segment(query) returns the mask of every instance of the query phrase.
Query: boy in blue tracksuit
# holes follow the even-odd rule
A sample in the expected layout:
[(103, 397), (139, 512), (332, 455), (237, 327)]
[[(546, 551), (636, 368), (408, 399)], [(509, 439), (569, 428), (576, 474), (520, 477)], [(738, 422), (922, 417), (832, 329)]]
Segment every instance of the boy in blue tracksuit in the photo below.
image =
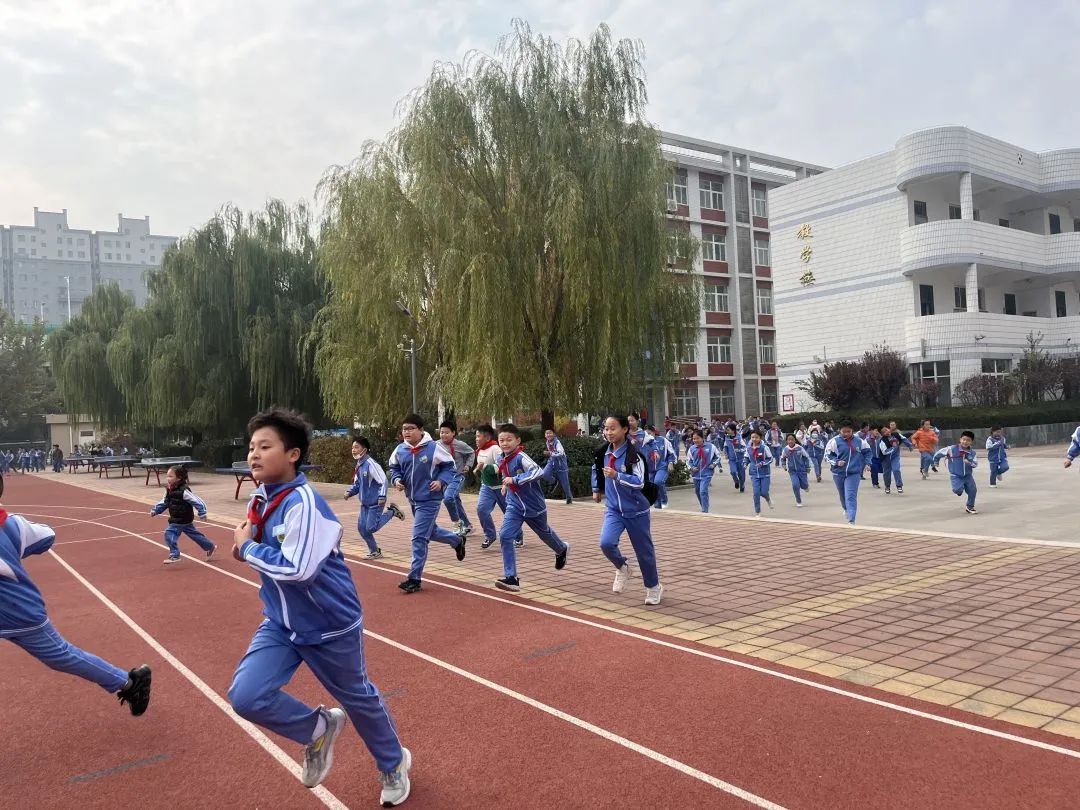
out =
[(952, 492), (958, 496), (967, 493), (966, 512), (970, 514), (978, 514), (975, 505), (977, 490), (973, 472), (977, 464), (976, 451), (971, 447), (975, 437), (973, 432), (964, 430), (958, 444), (939, 449), (934, 458), (935, 462), (944, 457), (947, 461), (947, 467), (950, 474)]
[(484, 539), (481, 544), (481, 549), (487, 549), (497, 540), (497, 534), (492, 515), (496, 506), (505, 514), (506, 504), (498, 477), (497, 466), (501, 456), (494, 430), (489, 424), (481, 424), (475, 429), (476, 454), (474, 471), (480, 481), (480, 488), (476, 508)]
[(841, 504), (849, 523), (854, 524), (856, 519), (858, 490), (863, 470), (870, 464), (872, 452), (866, 442), (854, 434), (852, 422), (844, 422), (840, 429), (840, 433), (829, 440), (825, 450), (825, 459), (829, 466), (839, 495)]
[(714, 472), (719, 463), (719, 454), (714, 445), (705, 442), (703, 430), (695, 430), (692, 435), (692, 444), (689, 449), (687, 462), (693, 483), (695, 492), (702, 512), (706, 514), (709, 510), (709, 492)]
[[(72, 645), (60, 635), (49, 620), (43, 598), (22, 563), (25, 558), (47, 552), (54, 544), (55, 534), (49, 526), (34, 523), (0, 508), (0, 638), (12, 642), (53, 670), (74, 675), (96, 684), (119, 698), (121, 704), (127, 703), (132, 715), (142, 715), (148, 706), (151, 690), (151, 669), (144, 664), (126, 672), (96, 656)], [(3, 479), (0, 477), (0, 498), (3, 492)]]
[(643, 447), (649, 469), (650, 477), (657, 489), (657, 497), (653, 507), (658, 510), (662, 509), (668, 504), (667, 483), (670, 465), (676, 464), (677, 458), (674, 448), (664, 434), (659, 434), (654, 426), (648, 425), (646, 429), (646, 441)]
[(1001, 427), (992, 427), (991, 432), (986, 441), (987, 459), (990, 471), (990, 488), (996, 488), (1009, 468), (1007, 456), (1008, 443)]
[(740, 492), (744, 492), (746, 472), (744, 464), (745, 452), (745, 442), (735, 426), (729, 425), (727, 429), (727, 437), (724, 443), (724, 449), (729, 465), (729, 472), (733, 480), (736, 489)]
[(411, 414), (403, 420), (401, 432), (404, 440), (393, 452), (389, 465), (391, 484), (408, 497), (413, 515), (412, 562), (408, 577), (397, 586), (408, 594), (420, 591), (423, 570), (427, 559), (429, 543), (434, 540), (454, 547), (457, 559), (461, 561), (465, 558), (466, 527), (459, 523), (456, 533), (436, 525), (444, 489), (451, 484), (456, 473), (454, 458), (442, 442), (435, 442), (427, 432), (423, 431), (423, 419), (415, 414)]
[[(593, 499), (597, 502), (606, 501), (605, 515), (600, 538), (601, 551), (617, 570), (611, 592), (621, 593), (635, 570), (619, 548), (620, 537), (625, 530), (630, 539), (646, 589), (645, 605), (660, 605), (663, 589), (659, 579), (651, 530), (650, 502), (645, 493), (648, 471), (647, 465), (630, 440), (628, 419), (620, 415), (613, 415), (604, 420), (603, 432), (607, 445), (596, 455), (592, 472)], [(695, 443), (703, 441), (703, 434), (699, 430), (695, 434)]]
[(666, 432), (665, 436), (672, 447), (675, 455), (676, 463), (680, 457), (681, 451), (680, 443), (681, 437), (679, 432), (672, 424)]
[[(349, 718), (375, 760), (381, 776), (383, 807), (401, 804), (409, 794), (410, 753), (401, 744), (393, 721), (377, 688), (367, 677), (363, 641), (363, 614), (355, 586), (340, 546), (343, 529), (330, 507), (299, 472), (310, 443), (310, 426), (298, 414), (278, 408), (257, 414), (248, 424), (250, 438), (248, 461), (257, 485), (249, 504), (248, 517), (234, 532), (233, 557), (246, 562), (260, 575), (264, 618), (234, 675), (227, 695), (235, 711), (245, 719), (305, 746), (302, 780), (307, 787), (319, 786), (331, 769), (334, 742)], [(318, 680), (345, 708), (313, 708), (282, 691), (301, 663), (306, 663)]]
[(545, 466), (545, 478), (549, 480), (558, 480), (567, 504), (573, 504), (572, 492), (570, 486), (568, 470), (568, 459), (563, 445), (553, 430), (549, 429), (545, 431), (545, 454), (548, 460)]
[(769, 446), (763, 439), (761, 427), (752, 430), (749, 443), (745, 451), (745, 465), (747, 473), (751, 480), (755, 517), (760, 516), (762, 499), (773, 509), (770, 495), (771, 471), (774, 459)]
[(788, 473), (798, 509), (803, 506), (801, 492), (809, 491), (808, 476), (812, 458), (810, 454), (803, 446), (799, 445), (794, 434), (788, 434), (787, 443), (781, 452), (782, 465)]
[(375, 538), (375, 534), (379, 531), (393, 518), (404, 519), (404, 515), (394, 503), (387, 504), (388, 481), (382, 467), (370, 455), (370, 442), (365, 436), (354, 436), (351, 449), (355, 464), (353, 484), (345, 491), (344, 499), (359, 496), (361, 504), (357, 519), (357, 530), (369, 550), (363, 559), (370, 560), (382, 558), (382, 552)]
[(522, 524), (527, 524), (547, 546), (555, 552), (555, 570), (563, 570), (570, 545), (561, 540), (548, 523), (546, 502), (539, 482), (545, 471), (523, 451), (519, 429), (515, 425), (508, 423), (499, 427), (498, 441), (502, 454), (498, 464), (498, 474), (502, 484), (506, 507), (500, 538), (504, 567), (504, 578), (496, 581), (496, 588), (513, 592), (521, 591), (516, 568), (516, 543), (523, 538)]
[(447, 420), (442, 422), (439, 429), (440, 441), (454, 460), (454, 474), (450, 482), (443, 491), (443, 501), (450, 517), (461, 531), (467, 534), (472, 532), (472, 526), (461, 500), (460, 491), (465, 479), (465, 473), (472, 465), (475, 455), (474, 449), (464, 442), (457, 439), (457, 426), (453, 421)]
[(1069, 468), (1074, 460), (1080, 453), (1080, 427), (1078, 427), (1072, 435), (1069, 448), (1067, 449), (1066, 456), (1064, 463), (1064, 468)]
[(824, 450), (827, 439), (817, 429), (807, 432), (805, 438), (805, 448), (812, 465), (817, 484), (822, 482), (822, 465), (824, 458)]
[(876, 448), (884, 481), (885, 494), (890, 494), (893, 481), (895, 478), (898, 493), (903, 494), (903, 483), (900, 465), (899, 450), (901, 445), (900, 438), (894, 434), (889, 426), (884, 425), (879, 428), (880, 436)]

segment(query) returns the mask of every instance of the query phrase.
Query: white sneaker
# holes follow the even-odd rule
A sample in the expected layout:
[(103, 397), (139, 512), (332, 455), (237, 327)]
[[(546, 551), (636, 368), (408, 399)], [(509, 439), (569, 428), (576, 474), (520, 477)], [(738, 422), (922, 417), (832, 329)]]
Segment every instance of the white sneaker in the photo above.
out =
[(403, 756), (402, 760), (394, 770), (388, 773), (380, 773), (380, 778), (382, 785), (380, 800), (382, 807), (386, 808), (400, 805), (408, 798), (411, 788), (408, 772), (412, 763), (412, 757), (409, 749), (402, 747)]
[(633, 574), (633, 570), (629, 561), (626, 561), (621, 568), (617, 569), (612, 588), (612, 593), (622, 593), (626, 585), (628, 580)]
[(179, 563), (181, 561), (181, 557), (179, 555), (175, 556), (169, 556), (162, 562), (167, 565)]
[(324, 733), (305, 747), (302, 781), (306, 787), (313, 788), (322, 783), (331, 768), (333, 760), (333, 747), (337, 737), (343, 729), (347, 719), (343, 709), (337, 708), (327, 710), (320, 706), (319, 711), (327, 724)]
[(649, 605), (651, 606), (660, 604), (663, 591), (663, 585), (659, 582), (655, 587), (647, 588), (646, 591), (645, 605)]
[(210, 549), (205, 552), (205, 559), (208, 561), (212, 560), (216, 551), (216, 545), (213, 545)]
[(769, 508), (773, 510), (774, 506), (771, 500), (771, 498), (770, 498), (766, 500), (767, 503)]
[(796, 503), (796, 508), (803, 508), (804, 504), (800, 502), (798, 503)]

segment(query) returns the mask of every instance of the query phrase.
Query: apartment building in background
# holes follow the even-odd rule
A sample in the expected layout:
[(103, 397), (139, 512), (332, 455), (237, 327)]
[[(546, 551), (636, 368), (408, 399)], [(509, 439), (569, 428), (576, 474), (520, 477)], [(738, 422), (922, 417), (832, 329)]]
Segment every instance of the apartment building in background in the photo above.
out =
[(775, 188), (827, 171), (824, 167), (667, 132), (661, 136), (662, 155), (671, 166), (672, 178), (667, 187), (669, 228), (689, 234), (701, 247), (692, 264), (685, 255), (673, 257), (673, 270), (692, 273), (705, 289), (696, 341), (681, 359), (678, 382), (666, 389), (650, 388), (646, 396), (653, 417), (725, 417), (770, 414), (778, 412), (777, 343), (774, 321), (772, 239), (769, 196)]
[(913, 383), (931, 383), (937, 393), (928, 404), (949, 405), (957, 384), (976, 374), (1009, 374), (1028, 345), (1029, 334), (1050, 352), (1076, 354), (1080, 336), (1080, 148), (1039, 153), (962, 127), (949, 126), (919, 131), (901, 138), (893, 150), (772, 191), (769, 198), (773, 240), (772, 263), (782, 412), (801, 411), (815, 404), (796, 385), (822, 363), (857, 358), (874, 344), (884, 344), (905, 354)]
[(147, 272), (160, 267), (163, 252), (178, 241), (177, 237), (151, 234), (149, 216), (142, 219), (126, 218), (120, 213), (116, 231), (94, 231), (69, 227), (67, 208), (60, 212), (41, 211), (35, 207), (33, 225), (0, 226), (0, 294), (4, 308), (18, 321), (29, 322), (39, 317), (48, 327), (65, 323), (69, 314), (73, 317), (80, 312), (83, 301), (99, 286), (110, 281), (115, 282), (141, 306), (147, 299)]

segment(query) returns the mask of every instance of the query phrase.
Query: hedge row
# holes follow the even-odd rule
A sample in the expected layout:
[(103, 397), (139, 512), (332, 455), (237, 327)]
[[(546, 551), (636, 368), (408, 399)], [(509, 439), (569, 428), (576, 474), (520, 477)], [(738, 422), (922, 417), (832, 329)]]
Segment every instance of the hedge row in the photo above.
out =
[(885, 410), (860, 410), (845, 414), (830, 412), (809, 412), (790, 415), (781, 415), (777, 420), (785, 431), (795, 430), (801, 420), (807, 424), (816, 419), (820, 423), (831, 419), (837, 426), (848, 417), (857, 425), (863, 423), (882, 424), (894, 419), (902, 429), (914, 429), (925, 418), (931, 418), (934, 425), (940, 429), (961, 429), (999, 425), (1003, 427), (1049, 424), (1074, 421), (1080, 423), (1080, 401), (1072, 400), (991, 408), (946, 407), (942, 408), (896, 408)]

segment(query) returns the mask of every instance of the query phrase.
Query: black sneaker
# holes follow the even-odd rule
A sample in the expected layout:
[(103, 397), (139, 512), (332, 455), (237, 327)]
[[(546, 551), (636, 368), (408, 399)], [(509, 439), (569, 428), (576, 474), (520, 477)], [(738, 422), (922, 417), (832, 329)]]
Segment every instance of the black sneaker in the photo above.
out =
[(497, 538), (493, 537), (486, 537), (481, 543), (481, 549), (487, 549), (496, 542)]
[(116, 693), (121, 705), (128, 704), (132, 716), (141, 716), (146, 710), (151, 696), (151, 668), (146, 665), (142, 665), (129, 671), (129, 678), (127, 684)]
[(569, 505), (573, 504), (573, 499), (571, 498), (567, 498), (565, 502), (566, 502), (567, 505)]
[(904, 490), (903, 491), (903, 487), (898, 486), (897, 489), (897, 493), (899, 494), (903, 494)]
[(564, 548), (562, 552), (556, 555), (555, 562), (555, 570), (561, 570), (565, 567), (567, 555), (570, 547), (569, 544), (564, 542)]
[(418, 592), (421, 588), (421, 581), (416, 579), (409, 578), (399, 584), (398, 587), (406, 593), (413, 593)]
[(498, 589), (513, 592), (520, 592), (520, 585), (518, 577), (505, 577), (505, 578), (497, 580), (495, 584)]
[(394, 503), (389, 503), (386, 509), (396, 518), (400, 520), (404, 520), (405, 516), (401, 509)]
[(886, 487), (884, 491), (885, 494), (891, 494), (891, 492), (890, 488)]
[(464, 561), (466, 554), (466, 545), (467, 537), (463, 534), (459, 535), (460, 539), (459, 545), (455, 547), (455, 553), (458, 561)]
[(514, 545), (515, 549), (523, 548), (525, 544), (523, 538), (519, 538), (514, 541)]
[(965, 511), (969, 514), (978, 514), (978, 510), (974, 507), (970, 507), (966, 506)]

